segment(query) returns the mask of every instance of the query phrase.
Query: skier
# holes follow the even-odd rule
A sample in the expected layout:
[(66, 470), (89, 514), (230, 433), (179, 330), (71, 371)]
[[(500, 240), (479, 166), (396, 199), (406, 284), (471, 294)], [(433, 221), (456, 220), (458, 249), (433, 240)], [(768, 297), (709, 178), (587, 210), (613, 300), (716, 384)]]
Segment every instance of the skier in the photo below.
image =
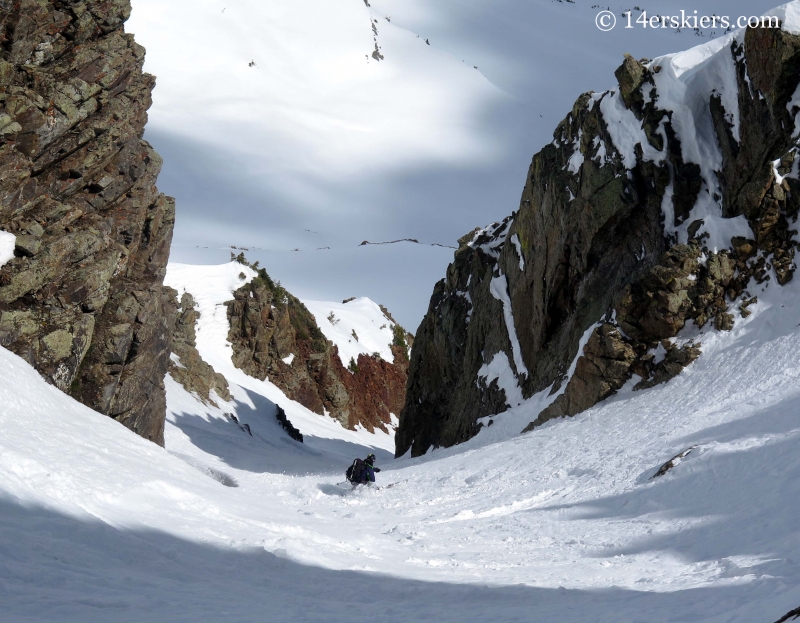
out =
[(353, 484), (354, 488), (360, 484), (370, 484), (375, 482), (375, 473), (380, 472), (380, 468), (373, 466), (376, 459), (375, 454), (369, 454), (364, 460), (356, 459), (348, 470), (346, 475), (348, 480)]
[(381, 469), (374, 466), (376, 458), (374, 454), (369, 454), (365, 460), (365, 469), (363, 473), (364, 474), (363, 479), (364, 477), (363, 483), (375, 483), (375, 473), (381, 472)]

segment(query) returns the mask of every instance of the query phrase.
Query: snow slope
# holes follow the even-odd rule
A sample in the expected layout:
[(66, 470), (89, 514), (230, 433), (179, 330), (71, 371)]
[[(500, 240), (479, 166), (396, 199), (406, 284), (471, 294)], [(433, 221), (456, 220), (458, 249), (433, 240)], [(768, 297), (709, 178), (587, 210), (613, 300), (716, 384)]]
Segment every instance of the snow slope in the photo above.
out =
[[(800, 495), (800, 334), (797, 330), (800, 282), (764, 288), (750, 318), (739, 320), (731, 333), (685, 333), (703, 343), (704, 355), (671, 383), (645, 392), (626, 392), (576, 417), (548, 423), (529, 435), (515, 435), (533, 415), (529, 404), (501, 416), (467, 444), (411, 460), (389, 461), (389, 452), (379, 451), (381, 489), (350, 491), (337, 486), (350, 459), (375, 447), (362, 445), (370, 436), (327, 425), (325, 418), (287, 408), (307, 436), (305, 445), (290, 440), (274, 421), (272, 388), (227, 369), (235, 400), (219, 410), (203, 405), (167, 378), (169, 414), (164, 451), (47, 386), (24, 361), (0, 349), (0, 585), (5, 621), (444, 621), (643, 621), (772, 622), (800, 603), (800, 519), (796, 501)], [(199, 271), (171, 265), (169, 282), (189, 288), (200, 302), (199, 349), (218, 366), (224, 358), (211, 321), (242, 268), (231, 264)], [(663, 477), (652, 479), (661, 464), (691, 447), (692, 451)], [(252, 428), (252, 438), (224, 416), (231, 411)]]
[[(358, 246), (330, 249), (304, 248), (298, 251), (269, 251), (249, 246), (245, 252), (249, 262), (258, 261), (267, 268), (270, 275), (301, 300), (341, 301), (354, 296), (367, 297), (387, 307), (395, 319), (413, 334), (419, 325), (427, 308), (434, 285), (445, 272), (453, 257), (453, 249), (405, 242), (395, 244)], [(187, 264), (220, 264), (228, 261), (232, 249), (228, 247), (205, 248), (194, 245), (188, 246), (172, 245), (171, 262)]]
[[(257, 206), (244, 206), (242, 200), (213, 205), (194, 188), (181, 188), (182, 205), (203, 206), (203, 215), (217, 224), (201, 233), (204, 240), (250, 245), (267, 240), (279, 248), (298, 245), (304, 228), (326, 233), (325, 245), (385, 235), (387, 230), (367, 224), (377, 212), (374, 194), (361, 192), (364, 182), (420, 167), (485, 162), (495, 154), (494, 138), (474, 121), (490, 103), (506, 97), (477, 71), (429, 45), (420, 37), (375, 16), (362, 0), (310, 0), (267, 2), (256, 0), (176, 0), (166, 3), (155, 0), (133, 0), (133, 13), (126, 27), (148, 51), (145, 70), (159, 77), (147, 131), (158, 149), (191, 144), (187, 158), (202, 163), (198, 184), (207, 188), (209, 179), (227, 178), (237, 199), (257, 195)], [(226, 154), (211, 163), (200, 160), (201, 152)], [(178, 240), (190, 240), (183, 225), (178, 224)], [(219, 218), (221, 206), (239, 218)], [(372, 58), (377, 44), (386, 60)], [(191, 214), (185, 224), (196, 223), (199, 215)], [(386, 205), (378, 212), (387, 218)], [(268, 227), (264, 215), (272, 212)]]
[[(290, 421), (308, 438), (306, 445), (316, 446), (316, 440), (342, 439), (355, 446), (368, 446), (376, 450), (382, 450), (384, 455), (392, 455), (394, 447), (393, 435), (377, 432), (373, 435), (364, 430), (352, 431), (345, 429), (335, 420), (315, 414), (298, 403), (288, 400), (282, 392), (268, 380), (262, 381), (246, 374), (232, 364), (232, 348), (227, 339), (230, 326), (227, 317), (227, 308), (223, 303), (233, 300), (233, 292), (255, 276), (255, 271), (237, 262), (232, 262), (214, 266), (197, 266), (169, 263), (164, 284), (178, 290), (179, 297), (186, 290), (194, 297), (199, 318), (196, 327), (196, 347), (201, 357), (228, 380), (235, 403), (229, 411), (237, 411), (234, 406), (243, 405), (251, 411), (260, 413), (267, 410), (270, 418), (274, 418), (274, 405), (278, 404), (283, 407)], [(319, 441), (324, 447), (328, 441)], [(246, 417), (242, 422), (249, 423)]]
[[(151, 0), (135, 0), (128, 28), (148, 49), (148, 70), (159, 76), (158, 102), (150, 123), (190, 136), (197, 134), (196, 121), (205, 120), (204, 138), (219, 145), (228, 145), (233, 130), (242, 150), (274, 162), (283, 172), (298, 167), (331, 176), (349, 174), (368, 162), (377, 167), (425, 159), (469, 158), (486, 150), (486, 138), (461, 127), (482, 101), (500, 94), (476, 71), (455, 65), (447, 54), (430, 50), (422, 39), (385, 21), (378, 24), (364, 1), (324, 0), (264, 3), (257, 0), (238, 0), (235, 4), (218, 0), (178, 0), (168, 3)], [(373, 58), (376, 31), (380, 48), (394, 60), (381, 63)], [(449, 100), (454, 91), (463, 94), (457, 103)], [(263, 144), (271, 144), (271, 154), (264, 151)]]
[(360, 353), (370, 355), (377, 352), (386, 361), (394, 363), (394, 356), (390, 347), (394, 337), (392, 326), (396, 325), (384, 314), (376, 303), (365, 297), (361, 297), (347, 303), (302, 300), (315, 317), (318, 325), (326, 338), (334, 343), (338, 348), (339, 356), (343, 364), (347, 366), (351, 359), (357, 360)]

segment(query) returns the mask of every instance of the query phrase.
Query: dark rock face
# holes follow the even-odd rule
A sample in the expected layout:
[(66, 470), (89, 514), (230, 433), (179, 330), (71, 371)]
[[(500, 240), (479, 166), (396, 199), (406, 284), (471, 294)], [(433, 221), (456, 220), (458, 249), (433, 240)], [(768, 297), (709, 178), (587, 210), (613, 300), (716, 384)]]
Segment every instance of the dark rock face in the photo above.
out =
[(163, 445), (165, 402), (163, 379), (167, 369), (173, 318), (167, 292), (162, 287), (174, 222), (174, 201), (158, 192), (155, 184), (162, 160), (142, 138), (155, 78), (143, 73), (144, 50), (122, 28), (131, 11), (126, 0), (73, 2), (25, 0), (0, 4), (0, 27), (3, 35), (0, 50), (0, 229), (16, 234), (16, 257), (0, 269), (0, 343), (26, 359), (49, 381), (97, 411), (110, 415), (144, 437)]
[[(670, 380), (700, 355), (701, 344), (672, 342), (688, 322), (727, 331), (733, 327), (732, 303), (745, 317), (754, 299), (746, 290), (750, 280), (786, 283), (793, 277), (796, 244), (791, 227), (797, 217), (800, 197), (793, 132), (798, 105), (789, 106), (800, 81), (800, 38), (775, 29), (751, 29), (719, 54), (727, 54), (738, 89), (737, 128), (716, 89), (709, 95), (707, 117), (719, 143), (721, 164), (708, 181), (700, 165), (688, 161), (676, 127), (675, 112), (659, 108), (658, 67), (627, 57), (616, 73), (620, 91), (582, 95), (554, 134), (554, 141), (533, 157), (518, 211), (503, 221), (463, 237), (445, 279), (437, 284), (411, 354), (407, 397), (396, 439), (396, 453), (418, 455), (433, 447), (463, 442), (479, 431), (478, 418), (505, 411), (512, 402), (545, 390), (561, 393), (526, 430), (554, 417), (574, 415), (611, 395), (637, 374), (637, 390)], [(690, 219), (697, 204), (719, 205), (723, 218), (745, 217), (753, 236), (731, 238), (727, 249), (708, 248), (703, 218)], [(642, 137), (622, 151), (614, 142), (615, 126), (623, 121)], [(577, 356), (574, 373), (565, 387), (566, 373)]]
[(403, 406), (408, 367), (406, 349), (398, 345), (392, 347), (395, 363), (389, 363), (377, 357), (360, 354), (354, 370), (347, 370), (340, 361), (336, 347), (326, 339), (318, 327), (315, 318), (300, 301), (271, 280), (262, 269), (260, 275), (234, 293), (234, 300), (227, 303), (230, 328), (229, 339), (233, 346), (233, 364), (249, 375), (263, 380), (267, 378), (290, 398), (321, 415), (327, 413), (351, 429), (360, 424), (372, 432), (376, 427), (384, 430), (391, 421), (391, 414), (398, 415)]
[(281, 426), (291, 438), (300, 443), (304, 442), (303, 434), (296, 428), (292, 424), (287, 417), (285, 411), (278, 405), (276, 405), (276, 418)]
[(629, 376), (629, 370), (637, 358), (636, 352), (613, 325), (606, 323), (593, 332), (583, 351), (583, 356), (578, 359), (574, 374), (565, 391), (547, 408), (539, 415), (538, 424), (556, 416), (577, 414), (611, 395), (621, 388)]
[[(172, 358), (169, 365), (169, 374), (188, 391), (197, 395), (202, 401), (216, 404), (210, 391), (214, 390), (219, 398), (229, 402), (231, 397), (226, 379), (201, 358), (196, 347), (196, 332), (195, 327), (198, 316), (195, 310), (195, 302), (191, 294), (186, 292), (181, 297), (180, 306), (176, 309), (177, 317), (172, 338)], [(164, 288), (171, 291), (174, 297), (178, 293), (169, 288)]]

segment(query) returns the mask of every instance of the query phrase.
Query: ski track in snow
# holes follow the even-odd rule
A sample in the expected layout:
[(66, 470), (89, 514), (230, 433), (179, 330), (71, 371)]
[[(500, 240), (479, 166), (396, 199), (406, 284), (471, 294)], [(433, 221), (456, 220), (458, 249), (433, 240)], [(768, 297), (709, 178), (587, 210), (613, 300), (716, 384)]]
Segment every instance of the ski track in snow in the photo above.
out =
[[(390, 461), (388, 452), (379, 450), (379, 488), (352, 490), (338, 485), (351, 458), (383, 446), (389, 435), (350, 431), (281, 397), (271, 384), (246, 377), (224, 362), (225, 313), (220, 305), (240, 283), (241, 265), (169, 268), (169, 284), (190, 290), (199, 303), (198, 347), (231, 381), (234, 400), (220, 409), (205, 406), (168, 377), (166, 452), (46, 385), (24, 361), (0, 349), (0, 585), (5, 621), (396, 621), (419, 620), (466, 621), (773, 621), (800, 600), (798, 495), (800, 491), (800, 427), (796, 406), (800, 393), (800, 335), (794, 310), (800, 308), (800, 283), (762, 289), (752, 317), (738, 320), (733, 333), (688, 328), (680, 338), (703, 342), (704, 355), (670, 384), (637, 394), (627, 390), (577, 417), (549, 422), (526, 436), (514, 434), (536, 415), (531, 401), (495, 417), (498, 423), (462, 446), (432, 451), (423, 457)], [(292, 442), (275, 421), (273, 403), (279, 400), (308, 443)], [(651, 480), (660, 465), (693, 445), (697, 447), (664, 476)], [(253, 430), (252, 438), (223, 415), (232, 411)]]

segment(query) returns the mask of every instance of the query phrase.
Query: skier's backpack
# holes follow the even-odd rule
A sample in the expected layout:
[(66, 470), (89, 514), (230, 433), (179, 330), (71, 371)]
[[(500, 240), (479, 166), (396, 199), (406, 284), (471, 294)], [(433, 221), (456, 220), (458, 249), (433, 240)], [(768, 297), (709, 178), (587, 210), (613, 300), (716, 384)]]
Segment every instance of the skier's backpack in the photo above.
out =
[(364, 463), (362, 459), (356, 458), (351, 465), (347, 470), (345, 474), (348, 481), (355, 484), (361, 482), (362, 477), (364, 469)]

